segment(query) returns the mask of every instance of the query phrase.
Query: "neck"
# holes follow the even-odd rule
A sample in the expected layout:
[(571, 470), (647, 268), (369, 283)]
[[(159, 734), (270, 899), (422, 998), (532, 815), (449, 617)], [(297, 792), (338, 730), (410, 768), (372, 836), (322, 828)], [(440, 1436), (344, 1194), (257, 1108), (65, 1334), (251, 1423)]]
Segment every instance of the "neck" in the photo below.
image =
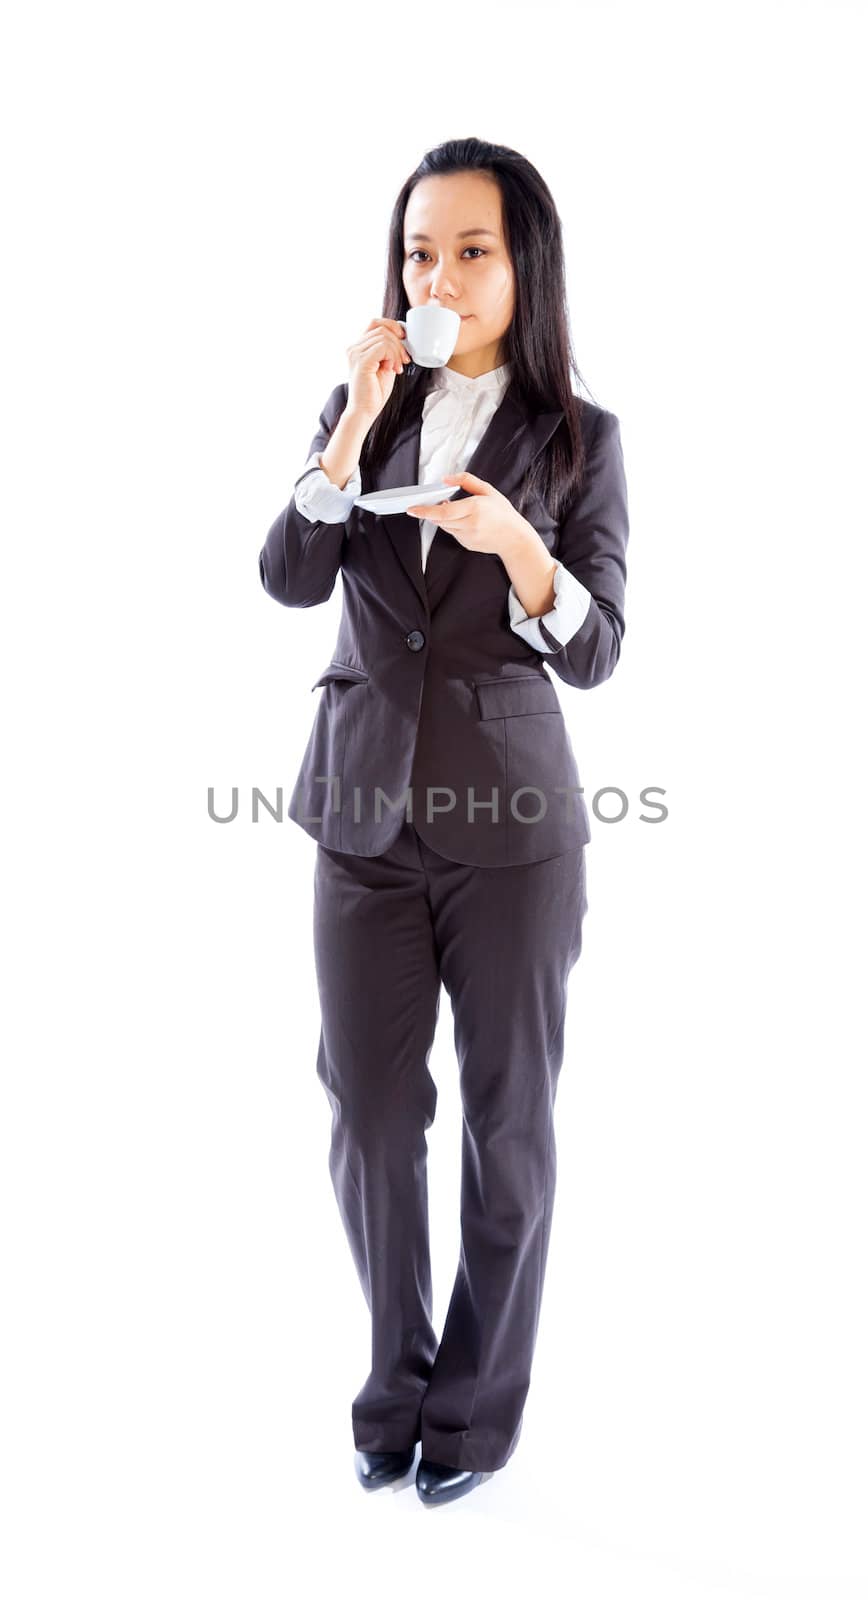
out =
[(446, 364), (451, 369), (470, 379), (482, 376), (506, 363), (500, 342), (479, 349), (460, 354), (454, 354)]

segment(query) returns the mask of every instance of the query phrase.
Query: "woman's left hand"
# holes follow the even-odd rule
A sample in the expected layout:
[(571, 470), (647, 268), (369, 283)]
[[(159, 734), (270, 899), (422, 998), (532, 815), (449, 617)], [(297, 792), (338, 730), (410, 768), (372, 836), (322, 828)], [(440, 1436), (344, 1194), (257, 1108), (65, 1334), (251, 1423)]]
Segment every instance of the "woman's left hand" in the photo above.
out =
[(453, 484), (469, 492), (468, 497), (457, 501), (446, 501), (408, 508), (407, 515), (430, 520), (450, 533), (466, 548), (474, 551), (502, 555), (513, 544), (533, 529), (515, 509), (507, 498), (491, 484), (467, 472), (443, 476), (443, 483)]

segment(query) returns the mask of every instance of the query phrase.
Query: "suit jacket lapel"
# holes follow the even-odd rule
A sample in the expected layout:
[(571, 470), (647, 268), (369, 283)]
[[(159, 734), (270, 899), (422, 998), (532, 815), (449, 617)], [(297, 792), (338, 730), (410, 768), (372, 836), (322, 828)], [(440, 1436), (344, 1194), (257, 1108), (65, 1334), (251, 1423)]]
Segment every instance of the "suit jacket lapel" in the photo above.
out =
[[(488, 482), (508, 498), (513, 499), (532, 460), (545, 446), (563, 417), (562, 409), (531, 414), (509, 384), (478, 446), (464, 469)], [(423, 574), (421, 563), (420, 519), (402, 513), (376, 518), (390, 540), (401, 563), (426, 607), (435, 604), (454, 572), (464, 546), (442, 527), (437, 529)], [(421, 392), (380, 474), (377, 487), (390, 488), (419, 483), (419, 463), (424, 396)], [(453, 501), (466, 497), (463, 489), (450, 496)]]

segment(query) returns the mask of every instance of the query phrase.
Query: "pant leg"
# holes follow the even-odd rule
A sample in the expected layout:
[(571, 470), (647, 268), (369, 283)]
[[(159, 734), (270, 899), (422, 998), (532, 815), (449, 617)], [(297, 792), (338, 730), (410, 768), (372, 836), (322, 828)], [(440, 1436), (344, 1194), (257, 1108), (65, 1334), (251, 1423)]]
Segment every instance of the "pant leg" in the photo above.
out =
[(538, 1326), (556, 1180), (556, 1151), (553, 1118), (556, 1089), (562, 1063), (568, 977), (580, 954), (583, 917), (587, 908), (584, 847), (548, 861), (496, 869), (464, 866), (437, 855), (419, 840), (428, 880), (441, 975), (451, 999), (463, 1110), (460, 1260), (441, 1339), (422, 1405), (422, 1455), (457, 1468), (489, 1471), (504, 1465), (518, 1443)]
[(338, 1205), (372, 1321), (371, 1370), (351, 1407), (355, 1446), (368, 1450), (404, 1450), (421, 1437), (421, 1405), (438, 1344), (433, 1327), (428, 1222), (426, 1131), (434, 1119), (437, 1090), (428, 1068), (439, 1008), (440, 983), (426, 886), (414, 830), (406, 822), (393, 846), (380, 857), (367, 858), (331, 851), (318, 844), (314, 884), (314, 942), (322, 1021), (317, 1070), (332, 1108), (330, 1171)]

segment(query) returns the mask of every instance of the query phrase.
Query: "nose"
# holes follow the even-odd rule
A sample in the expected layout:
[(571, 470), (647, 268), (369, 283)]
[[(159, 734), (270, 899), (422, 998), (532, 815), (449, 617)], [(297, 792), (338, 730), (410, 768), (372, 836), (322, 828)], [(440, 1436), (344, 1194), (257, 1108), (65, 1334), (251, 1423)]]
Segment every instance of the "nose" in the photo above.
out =
[(454, 292), (446, 279), (440, 279), (434, 278), (431, 282), (431, 297), (433, 302), (439, 304), (443, 304), (455, 298)]

